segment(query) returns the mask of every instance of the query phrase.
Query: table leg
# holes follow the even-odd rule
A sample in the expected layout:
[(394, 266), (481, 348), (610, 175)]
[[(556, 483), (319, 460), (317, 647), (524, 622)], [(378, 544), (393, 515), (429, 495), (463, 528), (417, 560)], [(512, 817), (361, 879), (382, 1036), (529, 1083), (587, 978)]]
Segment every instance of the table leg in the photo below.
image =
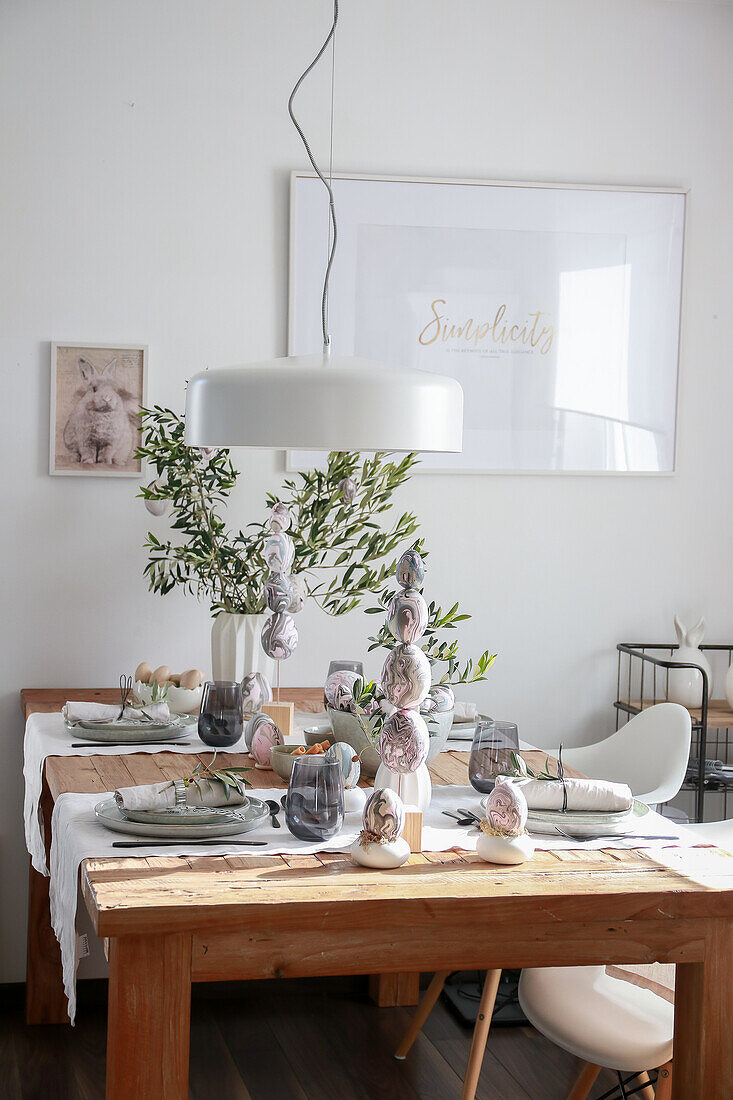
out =
[(677, 965), (672, 1093), (673, 1100), (689, 1100), (693, 1097), (708, 1100), (728, 1100), (733, 1094), (733, 1045), (730, 1041), (730, 1024), (733, 1014), (733, 920), (710, 921), (705, 946), (704, 962)]
[(63, 987), (62, 969), (60, 949), (51, 925), (49, 898), (49, 879), (37, 872), (31, 865), (29, 875), (28, 900), (26, 991), (26, 1023), (32, 1025), (68, 1023), (67, 1002)]
[(418, 1004), (419, 1000), (420, 972), (402, 972), (400, 973), (377, 974), (369, 976), (369, 995), (372, 1001), (380, 1007), (412, 1006)]
[(190, 935), (175, 934), (166, 936), (131, 936), (110, 939), (110, 974), (109, 989), (106, 1098), (113, 1100), (188, 1100), (192, 941)]

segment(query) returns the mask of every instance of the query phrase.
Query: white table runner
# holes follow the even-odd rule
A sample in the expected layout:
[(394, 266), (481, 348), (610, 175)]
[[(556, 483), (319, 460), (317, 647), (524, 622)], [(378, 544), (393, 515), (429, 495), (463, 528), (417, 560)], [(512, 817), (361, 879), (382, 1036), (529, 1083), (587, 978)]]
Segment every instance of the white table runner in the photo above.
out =
[[(26, 843), (35, 871), (48, 876), (44, 838), (39, 813), (44, 761), (50, 756), (81, 756), (104, 755), (116, 756), (139, 753), (158, 753), (162, 751), (189, 754), (213, 751), (198, 738), (196, 724), (189, 727), (181, 739), (185, 744), (171, 742), (166, 744), (110, 746), (101, 743), (82, 748), (71, 748), (73, 743), (85, 740), (85, 730), (79, 730), (72, 734), (66, 729), (62, 715), (58, 712), (49, 714), (35, 713), (29, 717), (26, 724), (24, 742), (24, 818)], [(326, 719), (326, 714), (296, 712), (295, 723), (299, 735), (306, 726), (317, 724)], [(243, 738), (228, 749), (219, 749), (219, 753), (244, 753), (246, 749)], [(301, 740), (298, 735), (292, 739)]]
[[(185, 855), (189, 856), (238, 855), (313, 854), (319, 852), (347, 852), (361, 830), (361, 813), (346, 814), (342, 831), (329, 841), (303, 842), (292, 836), (284, 823), (284, 815), (280, 814), (281, 828), (274, 829), (269, 820), (254, 831), (223, 839), (220, 844), (200, 847), (193, 841), (174, 846), (156, 847), (154, 843), (141, 849), (117, 849), (112, 846), (115, 840), (136, 839), (107, 829), (94, 818), (94, 806), (108, 795), (67, 793), (59, 797), (53, 811), (52, 828), (50, 902), (52, 923), (61, 947), (65, 991), (69, 1002), (69, 1014), (73, 1022), (76, 1006), (76, 909), (79, 866), (85, 858), (124, 858)], [(479, 796), (471, 786), (435, 786), (430, 807), (424, 816), (423, 850), (435, 852), (452, 850), (475, 851), (479, 832), (454, 824), (441, 811), (462, 806), (481, 813)], [(673, 834), (680, 839), (671, 842), (627, 840), (621, 837), (584, 843), (538, 836), (534, 838), (539, 850), (622, 848), (648, 848), (658, 850), (670, 845), (690, 847), (696, 839), (655, 813), (649, 813), (639, 824), (638, 832)], [(283, 793), (281, 787), (252, 791), (254, 797), (279, 800)], [(266, 846), (249, 848), (235, 846), (236, 839), (268, 841)]]

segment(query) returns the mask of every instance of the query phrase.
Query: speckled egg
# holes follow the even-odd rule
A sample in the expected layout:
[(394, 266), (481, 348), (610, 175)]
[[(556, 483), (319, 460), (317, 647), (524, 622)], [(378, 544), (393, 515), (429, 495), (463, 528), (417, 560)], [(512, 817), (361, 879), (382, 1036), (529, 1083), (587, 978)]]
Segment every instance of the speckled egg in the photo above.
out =
[(425, 577), (425, 567), (421, 557), (413, 548), (404, 552), (397, 564), (396, 575), (399, 584), (406, 589), (421, 587)]
[(253, 739), (255, 734), (260, 727), (272, 722), (271, 716), (259, 711), (254, 714), (247, 723), (244, 729), (245, 742), (247, 749), (251, 751)]
[(486, 804), (486, 818), (491, 828), (502, 835), (508, 837), (516, 837), (521, 835), (525, 830), (528, 814), (528, 807), (526, 798), (520, 787), (513, 783), (506, 783), (498, 782), (493, 790), (488, 796)]
[(276, 660), (283, 660), (289, 658), (296, 648), (298, 641), (298, 630), (294, 620), (288, 612), (280, 612), (273, 615), (265, 623), (262, 629), (261, 640), (262, 647), (267, 655)]
[(337, 760), (340, 765), (345, 789), (351, 789), (356, 787), (360, 777), (361, 769), (359, 758), (353, 747), (345, 742), (336, 742), (325, 753), (325, 760)]
[(337, 670), (330, 674), (325, 682), (324, 694), (327, 705), (334, 710), (348, 711), (352, 709), (353, 699), (353, 688), (359, 678), (358, 673), (348, 670)]
[(387, 615), (387, 623), (390, 631), (396, 640), (403, 643), (413, 643), (419, 640), (424, 634), (428, 620), (428, 606), (422, 594), (415, 589), (407, 589), (394, 595), (389, 604)]
[(253, 672), (245, 676), (241, 682), (243, 705), (243, 715), (249, 716), (260, 710), (263, 704), (273, 700), (273, 694), (271, 686), (266, 677), (261, 672)]
[(270, 765), (270, 750), (273, 745), (284, 745), (284, 738), (279, 728), (270, 716), (262, 714), (262, 717), (267, 720), (258, 723), (253, 735), (250, 750), (257, 764), (266, 767)]
[(344, 477), (338, 484), (342, 499), (345, 504), (351, 504), (355, 498), (358, 488), (358, 484), (356, 480), (350, 477)]
[(453, 710), (455, 706), (455, 697), (452, 688), (448, 685), (437, 684), (432, 686), (428, 695), (421, 705), (420, 709), (422, 713), (433, 713), (431, 714), (444, 713)]
[(297, 574), (290, 577), (290, 581), (292, 592), (292, 597), (291, 602), (287, 609), (290, 614), (298, 614), (303, 608), (307, 598), (307, 588), (305, 580), (301, 575)]
[(382, 668), (380, 683), (384, 696), (396, 708), (418, 707), (429, 693), (431, 681), (431, 671), (429, 662), (422, 649), (415, 644), (399, 644), (389, 653)]
[(276, 573), (288, 573), (294, 559), (294, 545), (290, 536), (284, 532), (274, 532), (265, 540), (263, 555), (266, 563), (270, 571)]
[(292, 585), (288, 576), (282, 573), (270, 573), (265, 583), (265, 592), (266, 602), (269, 610), (276, 613), (288, 610), (293, 597)]
[(291, 523), (291, 515), (286, 505), (278, 501), (270, 510), (268, 521), (269, 527), (274, 533), (278, 533), (287, 531)]
[(384, 842), (392, 842), (400, 836), (404, 827), (405, 813), (402, 801), (398, 794), (390, 788), (376, 788), (365, 803), (363, 815), (363, 827), (366, 832)]
[(405, 774), (415, 772), (427, 758), (430, 739), (427, 725), (417, 710), (396, 710), (384, 723), (379, 744), (379, 751), (382, 762), (390, 771)]

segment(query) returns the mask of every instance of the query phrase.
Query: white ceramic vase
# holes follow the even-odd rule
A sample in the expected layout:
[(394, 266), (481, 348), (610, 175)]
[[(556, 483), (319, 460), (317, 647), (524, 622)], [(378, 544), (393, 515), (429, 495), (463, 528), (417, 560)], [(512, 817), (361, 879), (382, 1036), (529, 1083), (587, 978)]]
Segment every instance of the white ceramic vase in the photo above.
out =
[(266, 655), (261, 644), (261, 633), (263, 625), (269, 617), (263, 614), (242, 615), (220, 612), (213, 621), (211, 635), (212, 673), (215, 681), (233, 681), (240, 682), (244, 676), (254, 672), (261, 672), (266, 676), (269, 682), (273, 682), (275, 671), (275, 661)]
[[(702, 617), (695, 626), (688, 631), (677, 616), (675, 616), (675, 626), (679, 647), (668, 659), (673, 663), (691, 663), (700, 667), (706, 672), (708, 680), (708, 699), (712, 698), (712, 669), (706, 657), (698, 647), (704, 638), (705, 628), (705, 621)], [(701, 673), (696, 669), (685, 668), (677, 670), (669, 670), (668, 679), (668, 700), (689, 707), (701, 707), (703, 682)]]
[(404, 774), (390, 771), (384, 764), (380, 764), (375, 777), (375, 789), (387, 787), (397, 792), (405, 806), (413, 806), (424, 812), (428, 809), (432, 795), (432, 785), (429, 771), (426, 764), (422, 764), (415, 772)]

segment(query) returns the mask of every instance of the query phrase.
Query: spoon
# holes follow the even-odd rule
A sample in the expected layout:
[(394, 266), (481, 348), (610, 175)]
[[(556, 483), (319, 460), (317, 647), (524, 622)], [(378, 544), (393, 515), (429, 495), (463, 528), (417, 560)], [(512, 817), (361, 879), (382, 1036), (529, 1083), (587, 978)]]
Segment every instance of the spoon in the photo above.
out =
[(280, 811), (280, 806), (273, 800), (265, 800), (265, 805), (267, 806), (271, 816), (271, 823), (274, 828), (281, 828), (280, 822), (277, 819), (277, 815)]

